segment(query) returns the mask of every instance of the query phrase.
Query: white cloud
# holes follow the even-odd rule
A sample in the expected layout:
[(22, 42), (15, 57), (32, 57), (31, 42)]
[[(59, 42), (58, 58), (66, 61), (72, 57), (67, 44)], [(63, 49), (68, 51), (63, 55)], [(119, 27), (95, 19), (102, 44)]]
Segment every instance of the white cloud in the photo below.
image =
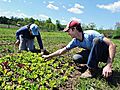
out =
[(80, 9), (84, 9), (84, 6), (82, 6), (79, 4), (75, 4), (75, 6), (73, 7)]
[(45, 20), (49, 18), (48, 16), (41, 14), (37, 16), (39, 17), (39, 19)]
[(60, 8), (56, 6), (51, 3), (50, 2), (47, 6), (47, 8), (54, 9), (54, 10), (58, 10)]
[(70, 21), (75, 20), (79, 22), (81, 22), (81, 19), (75, 17), (71, 17), (69, 21), (68, 21), (63, 18), (62, 19), (61, 21), (60, 19), (60, 23), (64, 25), (67, 25)]
[(22, 11), (18, 9), (17, 12), (18, 12)]
[(82, 14), (84, 12), (80, 9), (84, 9), (84, 6), (82, 6), (79, 4), (75, 4), (74, 7), (73, 7), (67, 10), (69, 11), (69, 12), (77, 14)]
[(54, 1), (49, 1), (49, 3), (54, 3)]
[(30, 17), (26, 15), (26, 14), (18, 12), (14, 12), (6, 11), (5, 12), (1, 12), (0, 15), (1, 16), (5, 16), (9, 18), (12, 16), (21, 18)]
[(75, 20), (79, 22), (81, 22), (81, 19), (75, 17), (71, 17), (70, 20), (71, 22), (71, 20)]
[(7, 0), (2, 0), (5, 2), (7, 2)]
[(4, 11), (0, 10), (1, 14), (0, 12), (0, 16), (5, 16), (9, 18), (11, 18), (11, 16), (17, 17), (20, 18), (29, 18), (33, 17), (35, 19), (40, 19), (45, 20), (49, 18), (48, 16), (42, 14), (38, 15), (32, 15), (32, 16), (24, 14), (25, 13), (20, 12), (20, 10), (15, 11), (17, 12)]
[(66, 24), (69, 23), (65, 20), (66, 18), (65, 17), (61, 17), (60, 23), (62, 24)]
[(8, 0), (8, 2), (11, 2), (11, 0)]
[(67, 21), (63, 19), (62, 21), (61, 19), (61, 24), (67, 24), (68, 22)]
[(66, 9), (67, 8), (63, 5), (62, 7)]
[(115, 2), (111, 4), (105, 5), (99, 5), (98, 3), (97, 7), (104, 9), (110, 10), (112, 13), (119, 12), (120, 12), (120, 1), (116, 2)]
[(5, 2), (9, 2), (10, 4), (11, 0), (2, 0)]

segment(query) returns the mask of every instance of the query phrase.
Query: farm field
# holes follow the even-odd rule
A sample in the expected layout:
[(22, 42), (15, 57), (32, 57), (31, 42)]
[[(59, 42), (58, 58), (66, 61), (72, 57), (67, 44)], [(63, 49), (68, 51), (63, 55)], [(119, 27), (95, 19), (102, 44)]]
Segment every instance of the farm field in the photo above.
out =
[[(120, 90), (120, 40), (114, 39), (111, 40), (115, 43), (116, 43), (117, 47), (117, 51), (116, 56), (114, 60), (113, 67), (113, 74), (110, 78), (106, 79), (105, 79), (100, 75), (97, 77), (90, 79), (92, 78), (83, 79), (79, 78), (79, 77), (81, 73), (77, 67), (72, 60), (72, 56), (76, 53), (82, 49), (74, 49), (61, 56), (55, 57), (49, 60), (44, 60), (39, 53), (24, 52), (18, 53), (17, 54), (17, 49), (18, 48), (14, 47), (15, 37), (15, 33), (16, 29), (12, 29), (0, 28), (0, 89), (11, 90), (11, 89), (16, 90), (43, 90)], [(72, 39), (66, 33), (62, 32), (41, 32), (41, 36), (45, 47), (49, 52), (53, 52), (65, 46)], [(35, 44), (36, 48), (38, 48), (38, 45), (36, 41)], [(104, 65), (103, 62), (100, 66), (101, 69)]]

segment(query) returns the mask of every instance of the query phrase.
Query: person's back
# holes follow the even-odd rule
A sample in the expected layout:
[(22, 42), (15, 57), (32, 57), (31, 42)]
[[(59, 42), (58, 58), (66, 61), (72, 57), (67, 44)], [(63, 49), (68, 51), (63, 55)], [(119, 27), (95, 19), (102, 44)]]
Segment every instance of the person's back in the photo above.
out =
[(19, 39), (20, 34), (22, 37), (22, 38), (33, 39), (34, 39), (35, 35), (34, 37), (31, 33), (30, 35), (30, 29), (29, 31), (28, 25), (26, 25), (22, 27), (16, 31), (16, 39)]
[(17, 30), (16, 34), (16, 38), (17, 40), (15, 44), (18, 45), (19, 45), (19, 50), (23, 50), (34, 51), (35, 47), (34, 49), (34, 37), (37, 37), (37, 40), (41, 50), (42, 48), (43, 50), (43, 45), (40, 34), (38, 26), (35, 24), (29, 24), (31, 25), (26, 25), (22, 27), (18, 30)]
[(90, 35), (92, 35), (96, 36), (96, 37), (101, 35), (98, 31), (92, 30), (87, 30), (83, 32)]

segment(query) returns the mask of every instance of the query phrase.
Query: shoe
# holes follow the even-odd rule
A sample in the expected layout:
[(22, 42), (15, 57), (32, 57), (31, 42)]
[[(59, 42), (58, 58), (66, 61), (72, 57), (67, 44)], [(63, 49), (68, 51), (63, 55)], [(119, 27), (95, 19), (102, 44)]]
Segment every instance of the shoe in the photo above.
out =
[(87, 70), (88, 66), (87, 68), (86, 64), (78, 64), (80, 65), (76, 65), (75, 69), (82, 73), (83, 73)]
[(95, 70), (93, 69), (88, 69), (83, 73), (81, 74), (80, 78), (92, 78), (94, 76)]
[(87, 65), (85, 64), (80, 64), (77, 66), (81, 67), (85, 67)]

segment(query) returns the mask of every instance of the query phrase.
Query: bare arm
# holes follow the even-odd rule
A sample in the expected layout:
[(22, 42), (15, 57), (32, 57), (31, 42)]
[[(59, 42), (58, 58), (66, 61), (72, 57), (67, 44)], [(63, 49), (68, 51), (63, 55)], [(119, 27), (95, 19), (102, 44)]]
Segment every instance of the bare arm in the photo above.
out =
[(116, 45), (111, 41), (107, 38), (102, 39), (104, 40), (107, 45), (109, 45), (109, 55), (108, 59), (107, 64), (112, 64), (113, 60), (115, 56), (116, 50)]
[(106, 37), (103, 39), (105, 43), (109, 46), (109, 56), (107, 61), (107, 65), (103, 68), (103, 73), (104, 77), (107, 77), (111, 75), (112, 73), (112, 63), (115, 56), (116, 50), (116, 45), (111, 41), (107, 38)]
[(56, 56), (58, 56), (67, 52), (68, 50), (67, 51), (66, 47), (63, 48), (58, 50), (48, 55), (43, 55), (42, 57), (46, 59), (49, 58)]

